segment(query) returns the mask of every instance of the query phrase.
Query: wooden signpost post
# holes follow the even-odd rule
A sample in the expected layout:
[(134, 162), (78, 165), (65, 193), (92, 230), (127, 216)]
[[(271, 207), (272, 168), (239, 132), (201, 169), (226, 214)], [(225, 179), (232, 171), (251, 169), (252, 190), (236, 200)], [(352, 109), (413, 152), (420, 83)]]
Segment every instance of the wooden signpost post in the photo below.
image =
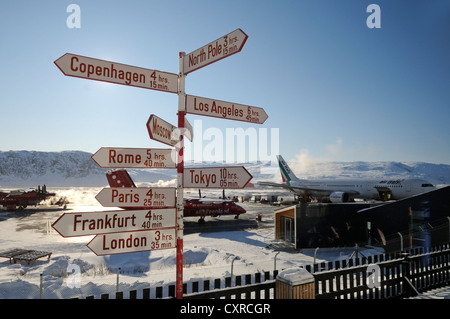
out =
[[(152, 114), (146, 124), (150, 138), (176, 148), (174, 149), (150, 149), (101, 147), (91, 158), (101, 167), (110, 168), (177, 168), (177, 181), (176, 188), (147, 188), (143, 187), (123, 188), (103, 188), (95, 198), (105, 207), (119, 207), (125, 209), (90, 213), (74, 213), (64, 214), (51, 226), (64, 237), (96, 235), (87, 245), (96, 255), (105, 255), (154, 250), (176, 248), (176, 298), (183, 298), (183, 214), (184, 204), (183, 187), (208, 188), (243, 188), (248, 184), (252, 177), (244, 167), (184, 168), (184, 137), (192, 141), (192, 127), (186, 117), (186, 113), (259, 124), (264, 123), (268, 117), (263, 108), (189, 95), (185, 91), (185, 83), (186, 75), (201, 68), (233, 55), (241, 51), (248, 37), (241, 29), (237, 29), (187, 54), (183, 52), (179, 52), (179, 70), (178, 74), (142, 68), (66, 53), (54, 62), (64, 75), (178, 94), (178, 126), (173, 125)], [(175, 151), (177, 156), (172, 156)]]

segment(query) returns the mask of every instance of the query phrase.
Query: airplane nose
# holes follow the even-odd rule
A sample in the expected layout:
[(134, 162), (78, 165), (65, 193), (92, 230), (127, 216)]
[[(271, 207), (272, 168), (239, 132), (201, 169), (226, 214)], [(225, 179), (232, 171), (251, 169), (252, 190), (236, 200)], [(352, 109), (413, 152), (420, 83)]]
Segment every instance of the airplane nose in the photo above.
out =
[(239, 210), (240, 215), (241, 214), (246, 213), (246, 210), (240, 206), (238, 206)]

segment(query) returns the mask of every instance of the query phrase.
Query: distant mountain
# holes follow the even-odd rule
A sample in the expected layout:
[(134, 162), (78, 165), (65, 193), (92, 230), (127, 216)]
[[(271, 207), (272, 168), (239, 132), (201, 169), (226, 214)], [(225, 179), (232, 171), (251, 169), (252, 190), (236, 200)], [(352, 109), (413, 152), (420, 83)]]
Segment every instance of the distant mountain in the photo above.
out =
[[(79, 151), (48, 152), (28, 151), (10, 151), (0, 152), (0, 187), (34, 187), (45, 184), (49, 187), (101, 187), (107, 185), (105, 174), (108, 169), (100, 168), (91, 158), (91, 153)], [(450, 184), (450, 165), (414, 162), (318, 162), (310, 164), (306, 167), (297, 167), (294, 162), (291, 167), (299, 178), (378, 178), (423, 178), (434, 184)], [(129, 173), (139, 186), (175, 186), (176, 176), (176, 169), (128, 169)], [(237, 164), (217, 163), (192, 163), (186, 162), (185, 167), (200, 166), (212, 166), (243, 165), (253, 176), (252, 182), (272, 180), (282, 182), (277, 163), (264, 163), (258, 162)]]
[[(92, 154), (87, 152), (77, 151), (49, 152), (27, 151), (9, 151), (7, 152), (0, 152), (0, 186), (34, 187), (45, 184), (49, 187), (63, 187), (74, 186), (78, 187), (87, 186), (85, 187), (103, 186), (107, 185), (107, 180), (105, 174), (108, 169), (100, 168), (91, 158)], [(129, 170), (132, 176), (140, 175), (139, 179), (149, 182), (158, 182), (158, 180), (170, 180), (171, 176), (165, 173), (160, 170), (151, 172), (142, 170)]]

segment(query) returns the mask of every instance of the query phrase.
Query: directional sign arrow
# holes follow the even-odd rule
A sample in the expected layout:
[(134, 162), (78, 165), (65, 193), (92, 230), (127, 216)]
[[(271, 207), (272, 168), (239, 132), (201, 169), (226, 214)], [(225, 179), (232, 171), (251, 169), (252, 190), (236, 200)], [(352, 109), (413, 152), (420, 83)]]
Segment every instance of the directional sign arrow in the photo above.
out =
[(132, 86), (173, 93), (178, 93), (178, 76), (177, 74), (148, 69), (97, 59), (66, 53), (54, 62), (57, 66), (65, 75), (70, 76), (113, 83)]
[(263, 108), (245, 105), (241, 105), (236, 103), (228, 102), (196, 96), (186, 95), (186, 112), (192, 114), (201, 115), (225, 119), (242, 121), (259, 124), (264, 123), (268, 117)]
[(152, 139), (171, 146), (175, 146), (179, 141), (175, 139), (172, 139), (174, 130), (178, 128), (177, 127), (156, 116), (152, 114), (149, 118), (146, 125), (150, 138)]
[(145, 230), (175, 227), (176, 219), (176, 208), (169, 208), (167, 209), (137, 210), (121, 210), (94, 212), (65, 213), (58, 218), (51, 226), (63, 237), (72, 237), (93, 235), (118, 232)]
[(193, 71), (232, 55), (241, 51), (248, 37), (241, 29), (236, 29), (236, 30), (204, 46), (190, 53), (184, 57), (183, 65), (184, 69), (184, 74), (187, 74)]
[(132, 232), (128, 232), (105, 234), (98, 235), (91, 240), (86, 246), (99, 256), (115, 254), (159, 250), (172, 248), (176, 248), (175, 238), (176, 240), (175, 228), (168, 228), (170, 229), (153, 230)]
[(92, 155), (92, 159), (102, 168), (176, 168), (176, 164), (171, 157), (172, 149), (159, 149), (137, 148), (117, 148), (101, 147), (96, 153)]
[(184, 187), (191, 188), (211, 188), (234, 189), (244, 188), (252, 178), (252, 175), (242, 166), (234, 166), (230, 167), (219, 167), (197, 168), (184, 168)]
[(156, 187), (152, 188), (148, 187), (121, 187), (117, 188), (103, 188), (96, 196), (96, 198), (103, 207), (137, 207), (162, 208), (175, 207), (175, 192), (176, 188), (162, 187)]
[(184, 121), (184, 127), (186, 131), (184, 132), (184, 136), (190, 140), (192, 143), (193, 137), (193, 130), (192, 126), (189, 122), (185, 116)]

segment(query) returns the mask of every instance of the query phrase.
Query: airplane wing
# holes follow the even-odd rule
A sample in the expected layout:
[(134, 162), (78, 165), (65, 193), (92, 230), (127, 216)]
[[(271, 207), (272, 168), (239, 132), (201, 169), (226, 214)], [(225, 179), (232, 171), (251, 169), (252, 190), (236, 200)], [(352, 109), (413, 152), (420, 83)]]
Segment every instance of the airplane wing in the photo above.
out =
[(287, 189), (293, 191), (291, 190), (309, 191), (314, 190), (308, 187), (294, 186), (288, 185), (284, 183), (265, 182), (259, 182), (254, 186), (262, 186), (277, 187)]
[(275, 187), (288, 188), (289, 186), (283, 183), (266, 182), (258, 182), (254, 185), (257, 186), (264, 186)]
[[(323, 196), (327, 195), (327, 196), (331, 194), (333, 191), (323, 189), (314, 187), (306, 186), (296, 186), (288, 185), (284, 183), (264, 182), (260, 182), (255, 186), (264, 186), (275, 187), (279, 187), (293, 191), (301, 191), (309, 193), (314, 193), (319, 194)], [(342, 192), (344, 192), (348, 194), (353, 195), (355, 196), (361, 194), (357, 191), (346, 190)]]
[(189, 197), (184, 197), (184, 200), (189, 201), (207, 202), (210, 203), (221, 203), (230, 202), (234, 202), (233, 200), (229, 199), (223, 199), (207, 198)]

